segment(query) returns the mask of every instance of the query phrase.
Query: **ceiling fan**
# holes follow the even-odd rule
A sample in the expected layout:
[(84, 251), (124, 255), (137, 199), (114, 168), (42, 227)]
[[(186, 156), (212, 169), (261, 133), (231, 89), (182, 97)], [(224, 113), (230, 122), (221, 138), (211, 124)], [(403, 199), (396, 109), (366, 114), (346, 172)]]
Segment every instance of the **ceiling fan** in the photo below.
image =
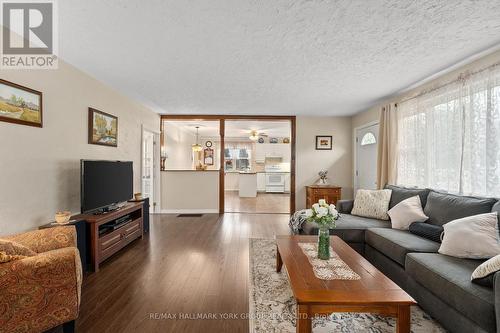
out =
[(253, 141), (257, 141), (259, 138), (260, 137), (267, 137), (268, 135), (266, 133), (262, 132), (259, 133), (257, 130), (251, 130), (250, 134), (249, 139)]

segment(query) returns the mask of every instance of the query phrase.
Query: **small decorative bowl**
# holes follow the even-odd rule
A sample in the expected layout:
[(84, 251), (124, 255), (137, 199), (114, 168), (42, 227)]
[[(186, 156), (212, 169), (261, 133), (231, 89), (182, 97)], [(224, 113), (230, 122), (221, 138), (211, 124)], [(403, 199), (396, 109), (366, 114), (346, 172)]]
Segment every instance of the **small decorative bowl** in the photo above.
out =
[(139, 201), (143, 199), (142, 194), (143, 193), (135, 193), (134, 196), (135, 200)]
[(71, 212), (69, 211), (65, 211), (61, 212), (57, 212), (55, 215), (55, 221), (59, 224), (67, 224), (69, 221), (71, 217)]

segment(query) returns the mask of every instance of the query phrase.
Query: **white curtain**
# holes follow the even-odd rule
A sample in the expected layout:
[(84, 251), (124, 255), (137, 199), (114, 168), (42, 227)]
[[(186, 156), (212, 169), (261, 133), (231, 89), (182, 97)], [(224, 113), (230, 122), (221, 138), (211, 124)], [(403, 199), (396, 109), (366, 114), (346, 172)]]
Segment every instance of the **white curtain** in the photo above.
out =
[(466, 195), (500, 196), (500, 66), (494, 66), (475, 74), (463, 76), (457, 81), (399, 104), (397, 114), (398, 132), (397, 183), (409, 186), (428, 187)]

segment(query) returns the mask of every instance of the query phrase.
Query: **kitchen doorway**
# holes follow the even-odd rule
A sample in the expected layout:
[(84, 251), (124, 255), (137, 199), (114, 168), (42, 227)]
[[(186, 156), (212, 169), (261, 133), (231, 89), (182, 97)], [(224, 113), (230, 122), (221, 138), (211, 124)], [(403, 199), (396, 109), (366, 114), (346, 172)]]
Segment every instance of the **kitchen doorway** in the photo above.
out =
[[(187, 202), (196, 206), (187, 208), (183, 206), (182, 211), (186, 213), (206, 213), (207, 209), (201, 209), (209, 200), (210, 212), (218, 211), (219, 214), (235, 211), (254, 213), (264, 212), (293, 214), (295, 210), (295, 142), (296, 116), (270, 116), (222, 115), (162, 115), (160, 124), (161, 130), (161, 170), (162, 212), (167, 214), (174, 211), (164, 208), (172, 198), (183, 203)], [(234, 196), (236, 188), (226, 197), (226, 183), (225, 128), (227, 123), (230, 128), (233, 121), (248, 121), (258, 124), (257, 128), (246, 127), (244, 134), (246, 138), (253, 142), (256, 136), (259, 144), (259, 138), (263, 137), (264, 143), (272, 144), (276, 148), (275, 140), (271, 143), (268, 133), (260, 133), (262, 123), (275, 122), (283, 122), (289, 125), (289, 137), (284, 143), (290, 146), (290, 177), (285, 177), (285, 187), (290, 189), (289, 193), (277, 193), (272, 191), (273, 187), (274, 177), (267, 179), (259, 176), (259, 186), (264, 189), (254, 203), (249, 200), (241, 201), (238, 188), (238, 195)], [(204, 172), (211, 172), (210, 183), (200, 185), (197, 179), (201, 171), (194, 172), (186, 179), (178, 177), (174, 172), (189, 171), (187, 170), (169, 170), (172, 166), (172, 158), (180, 156), (170, 150), (186, 140), (180, 140), (175, 134), (177, 130), (168, 127), (182, 121), (202, 123), (211, 127), (217, 128), (219, 133), (218, 139), (219, 149), (213, 147), (213, 159), (208, 153), (208, 159), (204, 156), (201, 164), (202, 168), (208, 167)], [(259, 162), (261, 168), (263, 163), (265, 172), (266, 157), (272, 158), (273, 150), (266, 153), (261, 149), (254, 152), (261, 162), (264, 156), (264, 163)], [(193, 194), (198, 193), (200, 189), (210, 194), (208, 200), (193, 200)], [(247, 162), (234, 160), (231, 157), (232, 162), (228, 162), (228, 167), (232, 163), (234, 167), (244, 168), (248, 167)], [(285, 198), (276, 204), (271, 200), (278, 197), (270, 194), (282, 194), (279, 198)], [(197, 190), (193, 190), (185, 184), (188, 180), (193, 186), (197, 186)], [(204, 136), (203, 129), (200, 125), (199, 132), (200, 138)], [(283, 181), (279, 180), (275, 185), (281, 189)], [(226, 209), (226, 202), (233, 207)], [(212, 207), (218, 203), (218, 210)], [(257, 131), (257, 135), (252, 135), (253, 130)], [(194, 139), (197, 143), (196, 130)], [(270, 184), (269, 191), (265, 188)], [(213, 181), (218, 179), (218, 185)], [(211, 143), (206, 142), (205, 147), (210, 148), (206, 145)], [(211, 126), (217, 122), (218, 126)], [(232, 138), (230, 133), (228, 139)], [(260, 206), (267, 206), (265, 209)]]
[(266, 120), (237, 119), (225, 121), (224, 144), (224, 213), (264, 213), (289, 214), (291, 209), (291, 184), (292, 146), (291, 142), (292, 132), (292, 124), (290, 120)]

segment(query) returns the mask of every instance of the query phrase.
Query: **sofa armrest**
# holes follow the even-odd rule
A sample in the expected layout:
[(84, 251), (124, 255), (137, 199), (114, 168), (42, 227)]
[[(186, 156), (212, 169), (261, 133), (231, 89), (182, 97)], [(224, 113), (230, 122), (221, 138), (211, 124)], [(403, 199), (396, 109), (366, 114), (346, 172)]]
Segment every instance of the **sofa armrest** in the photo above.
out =
[(495, 310), (497, 332), (500, 332), (500, 271), (498, 271), (494, 274), (493, 281), (494, 298)]
[(0, 332), (13, 332), (22, 327), (25, 332), (41, 332), (77, 318), (79, 310), (81, 295), (82, 271), (78, 249), (74, 247), (69, 247), (50, 251), (22, 259), (0, 264), (0, 306), (4, 311), (0, 311)]
[(19, 243), (38, 253), (42, 253), (48, 251), (68, 247), (76, 247), (76, 239), (77, 239), (75, 226), (59, 226), (57, 227), (31, 231), (11, 236), (5, 237), (5, 239), (9, 239)]
[(337, 203), (337, 210), (340, 212), (338, 213), (350, 214), (353, 208), (353, 206), (354, 200), (338, 200)]

